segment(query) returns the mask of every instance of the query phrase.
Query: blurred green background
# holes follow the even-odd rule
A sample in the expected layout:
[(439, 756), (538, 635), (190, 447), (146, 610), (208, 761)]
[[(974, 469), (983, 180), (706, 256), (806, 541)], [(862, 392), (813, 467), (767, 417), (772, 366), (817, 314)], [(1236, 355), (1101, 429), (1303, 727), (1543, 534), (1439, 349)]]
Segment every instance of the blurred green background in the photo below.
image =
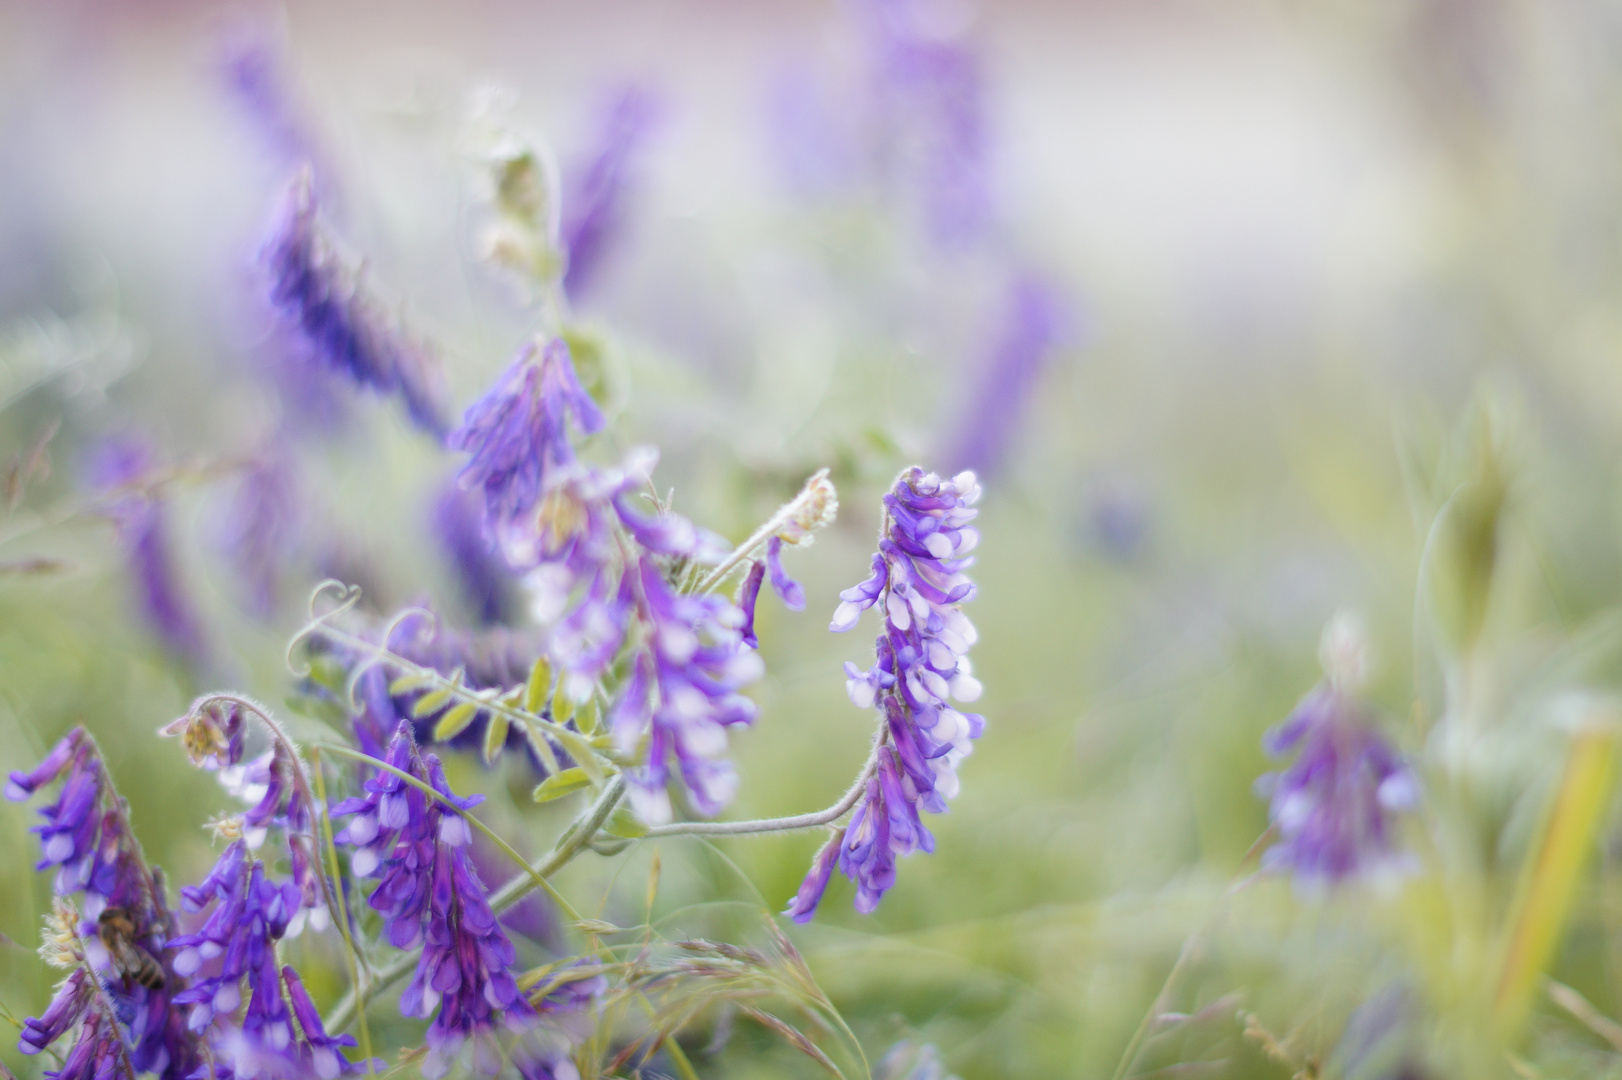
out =
[[(49, 426), (61, 425), (0, 526), (0, 560), (69, 559), (65, 571), (0, 576), (0, 768), (27, 768), (74, 722), (98, 735), (146, 850), (178, 883), (197, 880), (214, 858), (202, 823), (229, 800), (155, 732), (201, 690), (234, 687), (278, 706), (294, 688), (282, 658), (309, 589), (332, 567), (355, 571), (378, 614), (424, 599), (456, 612), (448, 567), (427, 537), (429, 505), (456, 465), (376, 398), (358, 398), (341, 432), (296, 446), (311, 523), (333, 549), (295, 563), (274, 616), (253, 620), (215, 547), (229, 486), (205, 473), (176, 483), (167, 507), (187, 586), (206, 616), (211, 660), (201, 672), (175, 667), (143, 629), (111, 526), (81, 508), (86, 449), (103, 436), (139, 430), (170, 464), (203, 465), (250, 453), (278, 421), (258, 370), (267, 337), (251, 260), (288, 170), (221, 82), (217, 43), (241, 19), (264, 29), (336, 181), (338, 229), (410, 327), (438, 344), (460, 409), (504, 367), (528, 325), (523, 303), (476, 258), (478, 168), (466, 143), (469, 94), (488, 81), (514, 89), (513, 120), (568, 154), (590, 141), (593, 102), (631, 78), (664, 100), (617, 246), (582, 316), (602, 335), (617, 396), (616, 444), (657, 443), (677, 508), (736, 541), (824, 464), (840, 486), (840, 522), (789, 563), (812, 599), (803, 616), (762, 601), (760, 722), (734, 737), (739, 817), (794, 813), (831, 804), (864, 758), (867, 719), (845, 699), (839, 663), (869, 656), (871, 623), (841, 638), (825, 631), (838, 591), (865, 577), (883, 491), (902, 464), (940, 465), (984, 363), (1008, 266), (1035, 267), (1066, 300), (1071, 334), (1047, 360), (982, 505), (975, 661), (988, 725), (931, 855), (909, 857), (877, 913), (858, 917), (838, 877), (813, 924), (792, 934), (873, 1060), (899, 1039), (932, 1043), (960, 1077), (1622, 1076), (1622, 1052), (1597, 1019), (1622, 1013), (1622, 851), (1607, 808), (1548, 969), (1596, 1010), (1587, 1020), (1539, 992), (1525, 1029), (1495, 1030), (1484, 989), (1571, 743), (1559, 720), (1575, 692), (1605, 704), (1622, 674), (1618, 461), (1622, 459), (1622, 6), (1597, 0), (1000, 3), (941, 15), (983, 62), (996, 235), (968, 248), (937, 248), (885, 197), (797, 198), (774, 169), (769, 88), (776, 73), (806, 64), (860, 100), (860, 32), (839, 4), (617, 2), (303, 5), (251, 10), (188, 4), (0, 4), (0, 461), (21, 464)], [(1267, 825), (1259, 738), (1316, 682), (1318, 630), (1342, 607), (1368, 621), (1383, 730), (1419, 764), (1429, 795), (1403, 834), (1423, 869), (1401, 885), (1310, 894), (1273, 879), (1235, 890)], [(792, 896), (819, 839), (796, 836), (660, 842), (662, 933), (759, 940), (759, 914)], [(50, 886), (31, 874), (30, 808), (0, 808), (0, 1002), (19, 1018), (44, 1008), (53, 978), (31, 953)], [(559, 879), (578, 907), (639, 924), (652, 844), (586, 858)], [(698, 1038), (690, 1054), (704, 1077), (817, 1076), (815, 1065), (741, 1023), (726, 1046)], [(486, 782), (464, 761), (454, 779), (495, 793), (487, 816), (530, 855), (547, 845), (569, 810), (529, 807), (516, 766)], [(1502, 507), (1475, 524), (1439, 511), (1482, 475), (1502, 478)], [(1455, 761), (1436, 736), (1442, 717), (1473, 716), (1470, 750)], [(317, 997), (332, 1001), (343, 977), (302, 941)], [(35, 1077), (7, 1036), (0, 1062)]]

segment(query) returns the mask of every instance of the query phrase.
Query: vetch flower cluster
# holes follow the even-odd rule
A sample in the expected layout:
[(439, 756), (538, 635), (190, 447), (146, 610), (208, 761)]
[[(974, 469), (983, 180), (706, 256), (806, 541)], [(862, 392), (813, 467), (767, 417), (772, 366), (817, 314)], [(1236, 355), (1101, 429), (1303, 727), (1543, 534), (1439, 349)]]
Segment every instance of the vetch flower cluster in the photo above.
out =
[[(277, 943), (300, 932), (307, 925), (320, 931), (330, 923), (328, 886), (318, 864), (313, 824), (316, 810), (295, 751), (265, 714), (241, 698), (223, 696), (200, 699), (186, 715), (161, 730), (179, 737), (194, 765), (220, 773), (221, 784), (251, 804), (249, 810), (215, 825), (218, 834), (231, 840), (203, 882), (181, 890), (183, 908), (192, 914), (208, 913), (193, 932), (170, 940), (173, 970), (191, 981), (174, 999), (176, 1006), (186, 1006), (185, 1025), (191, 1032), (207, 1036), (220, 1074), (245, 1080), (316, 1076), (328, 1080), (363, 1067), (346, 1061), (336, 1048), (355, 1044), (349, 1037), (329, 1037), (311, 1008), (295, 1027), (292, 1018), (303, 988), (277, 964)], [(273, 829), (282, 834), (292, 879), (279, 882), (252, 852), (263, 845)], [(255, 715), (272, 734), (272, 747), (263, 754), (245, 763), (246, 719)]]
[[(58, 949), (81, 956), (106, 981), (96, 989), (112, 1000), (99, 1039), (123, 1040), (117, 1027), (127, 1028), (128, 1057), (135, 1070), (157, 1072), (167, 1080), (185, 1078), (200, 1061), (197, 1043), (187, 1033), (179, 1011), (169, 1008), (183, 982), (161, 962), (175, 929), (164, 898), (161, 873), (147, 867), (129, 826), (126, 806), (110, 786), (99, 751), (88, 733), (76, 726), (32, 771), (11, 773), (6, 786), (7, 798), (21, 802), (48, 784), (63, 780), (57, 801), (40, 809), (44, 823), (33, 830), (40, 836), (43, 857), (36, 869), (56, 868), (54, 890), (59, 897), (80, 895), (84, 922), (74, 908), (64, 908), (74, 917), (58, 929)], [(63, 1034), (75, 1018), (67, 987), (52, 1010), (25, 1030), (21, 1046), (25, 1053), (35, 1053)], [(82, 1033), (76, 1049), (87, 1041)]]
[(1302, 884), (1336, 884), (1352, 877), (1402, 870), (1408, 861), (1397, 846), (1394, 816), (1417, 806), (1419, 790), (1415, 774), (1375, 726), (1356, 693), (1365, 679), (1368, 662), (1364, 634), (1355, 617), (1342, 613), (1325, 628), (1320, 654), (1327, 678), (1297, 705), (1288, 718), (1266, 734), (1262, 746), (1274, 758), (1299, 748), (1295, 762), (1281, 772), (1264, 774), (1256, 783), (1257, 793), (1270, 799), (1269, 817), (1280, 838), (1262, 857), (1263, 869), (1291, 872)]
[(448, 435), (447, 446), (472, 455), (460, 474), (462, 486), (482, 492), (487, 536), (495, 543), (504, 540), (504, 532), (516, 525), (522, 529), (545, 494), (550, 474), (576, 460), (566, 425), (570, 415), (583, 434), (592, 435), (603, 427), (603, 415), (577, 380), (565, 341), (555, 338), (540, 345), (530, 341), (493, 387), (468, 409), (461, 425)]
[(840, 632), (853, 628), (865, 609), (877, 606), (884, 614), (884, 626), (876, 642), (877, 662), (866, 672), (847, 662), (847, 689), (857, 706), (878, 709), (883, 725), (872, 771), (849, 825), (822, 851), (788, 911), (799, 922), (810, 920), (835, 866), (857, 883), (856, 910), (869, 913), (895, 881), (895, 857), (917, 850), (932, 851), (934, 842), (918, 811), (943, 812), (958, 790), (956, 768), (984, 729), (981, 716), (959, 712), (948, 701), (973, 702), (981, 693), (965, 656), (978, 635), (958, 605), (974, 597), (975, 588), (965, 574), (979, 536), (971, 524), (981, 489), (972, 471), (946, 480), (915, 467), (903, 472), (885, 498), (886, 522), (869, 580), (844, 592), (829, 629)]
[(382, 769), (365, 784), (365, 794), (334, 806), (333, 816), (354, 816), (339, 839), (355, 848), (351, 862), (356, 876), (379, 878), (368, 904), (383, 915), (385, 936), (398, 949), (423, 946), (414, 975), (400, 1001), (403, 1014), (433, 1018), (426, 1035), (430, 1054), (422, 1066), (425, 1077), (442, 1077), (464, 1044), (473, 1043), (475, 1067), (482, 1073), (493, 1075), (501, 1064), (498, 1030), (522, 1031), (535, 1025), (539, 1015), (520, 992), (510, 968), (516, 962), (516, 951), (497, 920), (471, 861), (471, 830), (459, 812), (482, 802), (482, 796), (462, 798), (451, 792), (438, 757), (419, 755), (409, 724), (402, 723), (390, 742), (385, 763), (429, 786), (442, 797), (434, 800), (396, 774)]

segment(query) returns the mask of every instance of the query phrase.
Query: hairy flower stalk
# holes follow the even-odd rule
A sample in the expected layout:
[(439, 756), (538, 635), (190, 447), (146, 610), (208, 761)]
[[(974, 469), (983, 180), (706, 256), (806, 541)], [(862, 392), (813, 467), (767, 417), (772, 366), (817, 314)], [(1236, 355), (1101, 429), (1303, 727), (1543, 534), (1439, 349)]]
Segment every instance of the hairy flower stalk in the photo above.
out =
[(1262, 857), (1263, 869), (1291, 872), (1301, 884), (1335, 884), (1353, 877), (1402, 870), (1408, 861), (1397, 847), (1393, 815), (1416, 807), (1420, 791), (1414, 774), (1374, 724), (1356, 694), (1365, 680), (1368, 662), (1365, 638), (1356, 618), (1343, 613), (1326, 625), (1319, 653), (1327, 676), (1282, 723), (1267, 732), (1262, 746), (1274, 758), (1300, 748), (1295, 762), (1281, 772), (1264, 774), (1256, 783), (1257, 793), (1271, 799), (1269, 817), (1280, 838)]
[[(62, 920), (56, 934), (58, 949), (83, 957), (96, 974), (97, 990), (111, 1001), (97, 1039), (127, 1042), (129, 1061), (134, 1070), (156, 1072), (167, 1080), (187, 1077), (201, 1061), (199, 1043), (186, 1031), (182, 1011), (170, 1007), (186, 986), (178, 971), (163, 961), (176, 927), (165, 900), (162, 873), (147, 866), (130, 828), (126, 804), (111, 787), (96, 743), (82, 727), (71, 730), (33, 771), (11, 773), (5, 789), (8, 799), (21, 802), (47, 785), (63, 780), (58, 799), (39, 811), (45, 822), (33, 830), (40, 836), (43, 857), (36, 869), (56, 868), (54, 891), (59, 898), (80, 895), (84, 920), (69, 906), (74, 918)], [(59, 992), (57, 1006), (25, 1030), (21, 1049), (34, 1054), (62, 1035), (70, 1023), (71, 1001)], [(103, 1054), (93, 1060), (109, 1063)]]
[(885, 498), (886, 520), (869, 580), (844, 592), (830, 627), (835, 633), (851, 629), (866, 608), (878, 606), (885, 620), (876, 644), (877, 662), (866, 673), (847, 662), (847, 690), (856, 706), (878, 709), (883, 726), (873, 768), (848, 826), (818, 856), (809, 876), (787, 911), (797, 922), (811, 919), (835, 865), (857, 884), (856, 910), (869, 913), (895, 881), (895, 857), (917, 850), (933, 851), (933, 840), (918, 811), (941, 813), (958, 790), (956, 768), (984, 727), (983, 717), (959, 712), (948, 701), (972, 702), (980, 696), (980, 684), (972, 676), (966, 655), (977, 633), (958, 605), (974, 597), (975, 587), (964, 574), (979, 536), (971, 525), (980, 488), (972, 471), (946, 480), (915, 467), (903, 472)]
[(362, 289), (356, 276), (345, 267), (316, 219), (317, 208), (311, 173), (307, 168), (295, 179), (262, 258), (270, 285), (270, 300), (287, 324), (298, 332), (305, 346), (330, 370), (380, 394), (399, 394), (415, 424), (438, 437), (447, 427), (439, 372), (424, 348), (409, 341), (382, 317), (378, 303)]
[(396, 949), (422, 948), (414, 976), (400, 1000), (402, 1013), (433, 1018), (427, 1033), (428, 1056), (421, 1069), (430, 1078), (444, 1075), (463, 1046), (472, 1043), (475, 1070), (491, 1076), (500, 1069), (502, 1048), (496, 1036), (503, 1030), (522, 1033), (507, 1052), (518, 1058), (536, 1058), (547, 1041), (538, 1031), (540, 1015), (520, 991), (511, 970), (517, 954), (495, 916), (471, 858), (471, 829), (457, 810), (471, 809), (483, 796), (458, 797), (449, 789), (438, 757), (419, 755), (409, 724), (402, 722), (389, 744), (386, 763), (433, 788), (443, 799), (433, 799), (391, 772), (380, 771), (364, 785), (366, 793), (334, 806), (333, 816), (353, 816), (338, 840), (356, 848), (351, 862), (356, 876), (379, 878), (368, 904), (382, 914), (385, 936)]

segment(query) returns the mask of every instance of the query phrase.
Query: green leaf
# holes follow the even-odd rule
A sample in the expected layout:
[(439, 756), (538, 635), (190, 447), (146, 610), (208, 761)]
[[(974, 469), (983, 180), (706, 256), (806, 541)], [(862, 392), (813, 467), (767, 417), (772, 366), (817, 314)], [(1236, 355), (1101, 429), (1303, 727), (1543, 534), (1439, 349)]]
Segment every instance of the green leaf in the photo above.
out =
[(390, 696), (399, 696), (432, 683), (435, 677), (432, 673), (420, 672), (401, 676), (390, 683), (388, 690)]
[(597, 703), (595, 699), (589, 701), (576, 712), (575, 719), (576, 725), (581, 732), (589, 736), (595, 734), (599, 727), (599, 709)]
[(573, 715), (575, 708), (575, 703), (564, 691), (565, 680), (560, 677), (556, 691), (553, 696), (551, 706), (552, 719), (559, 724), (566, 723)]
[(590, 779), (583, 769), (577, 767), (567, 769), (548, 777), (534, 789), (533, 796), (534, 800), (539, 803), (549, 802), (581, 789), (590, 786)]
[(603, 827), (603, 830), (614, 836), (629, 839), (635, 839), (646, 835), (649, 827), (626, 805), (621, 803), (613, 812)]
[(620, 927), (615, 924), (603, 920), (593, 919), (584, 919), (570, 924), (572, 928), (579, 930), (584, 933), (599, 936), (607, 936), (626, 932), (625, 928)]
[(594, 786), (600, 785), (604, 778), (601, 767), (589, 741), (577, 733), (566, 729), (555, 732), (555, 736), (567, 752), (587, 774)]
[(438, 711), (446, 705), (452, 698), (452, 692), (446, 688), (429, 692), (418, 699), (412, 706), (412, 714), (414, 718), (421, 719)]
[(489, 719), (484, 744), (484, 758), (487, 764), (493, 764), (505, 747), (509, 730), (509, 721), (503, 713), (493, 713)]
[(551, 671), (547, 660), (544, 657), (537, 659), (530, 672), (524, 698), (524, 709), (533, 714), (539, 714), (545, 703), (551, 680)]
[(479, 711), (478, 706), (472, 703), (462, 703), (448, 710), (435, 726), (434, 733), (434, 741), (446, 741), (463, 732), (473, 721)]

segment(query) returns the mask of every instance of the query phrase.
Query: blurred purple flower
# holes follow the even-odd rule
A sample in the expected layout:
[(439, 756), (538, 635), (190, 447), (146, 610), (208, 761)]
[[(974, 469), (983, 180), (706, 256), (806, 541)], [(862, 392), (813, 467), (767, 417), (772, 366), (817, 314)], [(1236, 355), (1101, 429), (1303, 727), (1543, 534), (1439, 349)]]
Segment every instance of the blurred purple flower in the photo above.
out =
[(1326, 627), (1322, 652), (1328, 678), (1301, 701), (1285, 721), (1267, 732), (1262, 745), (1270, 756), (1279, 757), (1299, 747), (1296, 761), (1282, 772), (1265, 774), (1255, 783), (1258, 794), (1271, 800), (1269, 816), (1280, 840), (1263, 855), (1263, 869), (1291, 872), (1301, 884), (1335, 884), (1352, 877), (1403, 869), (1408, 861), (1397, 847), (1393, 815), (1416, 807), (1419, 796), (1418, 781), (1401, 756), (1379, 732), (1354, 692), (1364, 676), (1361, 631), (1349, 617), (1341, 616)]
[(562, 286), (571, 300), (579, 302), (599, 275), (604, 259), (623, 230), (628, 196), (639, 158), (658, 119), (661, 104), (647, 89), (630, 85), (613, 94), (604, 111), (598, 141), (589, 156), (566, 173), (559, 240), (567, 258)]
[(269, 448), (251, 460), (239, 477), (218, 529), (220, 545), (244, 587), (249, 610), (260, 619), (274, 614), (281, 578), (298, 540), (302, 516), (291, 461)]
[(286, 56), (269, 27), (244, 20), (225, 27), (216, 40), (214, 62), (223, 86), (252, 123), (279, 164), (286, 166), (323, 163), (286, 69)]
[(848, 193), (861, 178), (860, 156), (853, 126), (847, 119), (851, 112), (837, 107), (828, 88), (817, 77), (809, 65), (794, 65), (781, 68), (768, 89), (768, 136), (771, 152), (786, 184), (795, 195), (810, 200)]
[(913, 0), (855, 0), (856, 15), (866, 38), (874, 90), (872, 105), (878, 124), (878, 153), (887, 173), (894, 174), (920, 206), (930, 235), (939, 243), (953, 247), (982, 237), (990, 224), (989, 137), (983, 81), (977, 56), (961, 34), (932, 25), (930, 5)]
[(945, 434), (947, 459), (960, 468), (969, 468), (989, 477), (999, 473), (1020, 430), (1039, 377), (1049, 356), (1064, 338), (1064, 309), (1051, 288), (1032, 274), (1018, 274), (1009, 284), (1005, 307), (989, 349), (973, 368), (970, 391), (953, 426)]
[(271, 236), (261, 254), (269, 281), (271, 302), (286, 322), (300, 334), (306, 347), (331, 371), (382, 394), (399, 393), (416, 425), (436, 436), (443, 436), (447, 426), (439, 371), (424, 348), (406, 340), (396, 328), (385, 322), (375, 301), (344, 266), (317, 222), (312, 174), (306, 169), (293, 181)]
[(94, 451), (87, 474), (91, 485), (107, 493), (99, 508), (114, 524), (126, 554), (131, 574), (137, 584), (142, 615), (171, 655), (195, 670), (204, 666), (207, 655), (200, 618), (181, 582), (170, 543), (163, 503), (156, 488), (141, 486), (153, 469), (150, 451), (144, 442), (133, 438), (107, 439)]
[[(980, 697), (981, 685), (972, 676), (966, 654), (978, 635), (958, 604), (973, 599), (976, 590), (965, 574), (979, 536), (972, 524), (980, 488), (973, 472), (962, 472), (949, 481), (915, 467), (903, 472), (885, 498), (886, 523), (869, 580), (843, 592), (830, 628), (838, 633), (853, 628), (865, 609), (877, 606), (884, 612), (884, 625), (876, 644), (877, 662), (866, 673), (847, 662), (847, 687), (853, 703), (864, 708), (877, 707), (886, 723), (875, 767), (838, 850), (838, 868), (857, 883), (856, 909), (869, 913), (895, 881), (895, 858), (915, 850), (933, 851), (934, 839), (919, 817), (919, 809), (940, 814), (958, 790), (956, 768), (984, 729), (983, 717), (958, 712), (946, 699), (970, 702)], [(809, 921), (829, 878), (825, 848), (787, 912), (799, 922)]]
[(491, 550), (481, 528), (479, 501), (454, 483), (441, 491), (432, 506), (432, 530), (453, 569), (462, 598), (480, 625), (498, 624), (506, 620), (513, 588), (513, 575), (506, 563)]

